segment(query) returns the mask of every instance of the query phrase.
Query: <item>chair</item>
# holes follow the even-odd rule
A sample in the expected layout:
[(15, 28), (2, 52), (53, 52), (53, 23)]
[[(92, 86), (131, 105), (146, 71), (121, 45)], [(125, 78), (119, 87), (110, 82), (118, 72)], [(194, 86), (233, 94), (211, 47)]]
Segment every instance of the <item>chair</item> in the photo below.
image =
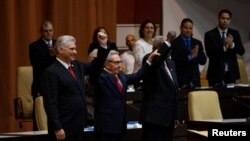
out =
[(20, 121), (20, 128), (22, 128), (22, 123), (25, 122), (32, 122), (33, 104), (33, 99), (31, 95), (31, 87), (33, 79), (32, 70), (32, 66), (19, 66), (17, 69), (16, 79), (17, 85), (17, 92), (16, 96), (14, 100), (14, 105), (15, 115), (16, 119)]
[(31, 87), (33, 79), (32, 71), (32, 67), (30, 66), (21, 66), (17, 68), (17, 93), (16, 97), (20, 99), (21, 101), (21, 105), (23, 116), (22, 118), (28, 118), (32, 119), (33, 105), (33, 99), (31, 93)]
[(192, 91), (188, 93), (188, 105), (189, 119), (192, 120), (222, 120), (223, 118), (220, 106), (218, 95), (216, 91), (210, 90), (199, 90), (195, 91)]
[(240, 75), (240, 79), (235, 81), (237, 82), (235, 83), (240, 84), (248, 84), (249, 82), (247, 72), (245, 67), (245, 63), (243, 59), (239, 58), (237, 60), (239, 67)]
[(42, 96), (38, 96), (35, 100), (35, 115), (37, 124), (38, 130), (47, 130), (47, 117), (44, 107), (43, 102), (43, 98)]

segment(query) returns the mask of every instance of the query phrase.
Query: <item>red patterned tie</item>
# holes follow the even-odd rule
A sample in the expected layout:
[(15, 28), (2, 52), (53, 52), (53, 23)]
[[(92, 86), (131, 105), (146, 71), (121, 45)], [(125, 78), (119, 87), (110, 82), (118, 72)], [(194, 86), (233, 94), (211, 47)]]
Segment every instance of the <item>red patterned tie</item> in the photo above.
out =
[(115, 80), (118, 88), (121, 94), (123, 90), (123, 87), (117, 75), (113, 76), (115, 77)]
[(69, 66), (68, 69), (72, 76), (76, 79), (76, 77), (72, 66)]

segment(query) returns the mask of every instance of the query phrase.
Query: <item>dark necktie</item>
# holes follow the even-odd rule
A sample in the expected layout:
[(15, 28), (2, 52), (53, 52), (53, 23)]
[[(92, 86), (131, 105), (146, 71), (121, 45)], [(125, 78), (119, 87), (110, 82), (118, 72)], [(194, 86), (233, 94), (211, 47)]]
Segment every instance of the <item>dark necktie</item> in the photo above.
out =
[(76, 79), (76, 77), (72, 66), (69, 66), (68, 69), (71, 75)]
[(225, 38), (225, 33), (227, 32), (223, 31), (221, 37), (221, 41), (224, 46)]
[(116, 83), (117, 86), (120, 92), (121, 94), (123, 90), (123, 87), (120, 80), (119, 81), (118, 75), (114, 75)]
[(184, 38), (185, 45), (190, 52), (191, 50), (191, 39), (189, 38)]

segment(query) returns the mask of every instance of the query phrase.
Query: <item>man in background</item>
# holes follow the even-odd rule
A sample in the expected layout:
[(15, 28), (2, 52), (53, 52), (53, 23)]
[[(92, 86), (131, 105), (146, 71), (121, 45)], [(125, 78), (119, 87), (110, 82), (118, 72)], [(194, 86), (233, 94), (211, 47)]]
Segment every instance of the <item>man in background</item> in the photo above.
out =
[(226, 84), (235, 83), (237, 79), (241, 78), (240, 77), (239, 68), (237, 60), (237, 54), (239, 55), (243, 55), (245, 51), (244, 47), (243, 47), (240, 35), (238, 31), (229, 27), (229, 26), (231, 22), (232, 14), (230, 10), (224, 9), (219, 12), (218, 17), (218, 26), (211, 30), (205, 33), (205, 47), (206, 53), (209, 59), (209, 61), (207, 73), (207, 78), (209, 85), (210, 86), (217, 87), (222, 86), (226, 86)]
[(189, 18), (184, 18), (181, 23), (180, 28), (180, 34), (177, 38), (172, 41), (171, 47), (172, 51), (171, 56), (174, 61), (175, 61), (177, 74), (178, 83), (180, 88), (188, 88), (199, 87), (201, 86), (200, 79), (200, 74), (199, 65), (205, 65), (207, 58), (204, 51), (201, 41), (193, 37), (193, 21)]
[(136, 39), (134, 35), (130, 34), (128, 34), (125, 39), (127, 47), (128, 47), (128, 50), (122, 53), (120, 56), (122, 60), (124, 65), (125, 65), (125, 68), (124, 73), (129, 74), (133, 73), (134, 67), (135, 58), (134, 57), (133, 51), (136, 46), (135, 45)]
[[(51, 21), (47, 20), (43, 21), (40, 27), (40, 33), (41, 35), (39, 39), (29, 44), (29, 56), (30, 64), (32, 65), (33, 69), (33, 80), (31, 89), (31, 93), (33, 97), (34, 102), (35, 100), (35, 98), (41, 94), (40, 91), (41, 90), (40, 83), (41, 76), (44, 71), (55, 59), (55, 53), (54, 48), (53, 48), (56, 41), (56, 40), (53, 39), (53, 25)], [(35, 110), (34, 105), (36, 104), (33, 104), (33, 129), (35, 132), (38, 128), (37, 127), (35, 115)]]

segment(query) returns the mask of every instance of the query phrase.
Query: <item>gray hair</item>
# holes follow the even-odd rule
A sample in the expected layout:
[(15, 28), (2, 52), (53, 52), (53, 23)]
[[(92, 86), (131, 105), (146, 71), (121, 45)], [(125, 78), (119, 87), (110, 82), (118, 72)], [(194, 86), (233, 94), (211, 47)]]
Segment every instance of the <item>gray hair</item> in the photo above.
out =
[(118, 55), (119, 57), (119, 52), (115, 50), (110, 50), (110, 51), (106, 59), (106, 60), (111, 61), (112, 59), (113, 54), (114, 55)]
[(166, 37), (164, 36), (157, 36), (154, 38), (153, 47), (153, 48), (158, 49), (159, 49), (166, 40)]
[(66, 47), (67, 47), (70, 42), (74, 42), (75, 44), (76, 40), (75, 37), (68, 35), (63, 35), (59, 37), (58, 38), (55, 45), (56, 48), (61, 47), (65, 48)]

